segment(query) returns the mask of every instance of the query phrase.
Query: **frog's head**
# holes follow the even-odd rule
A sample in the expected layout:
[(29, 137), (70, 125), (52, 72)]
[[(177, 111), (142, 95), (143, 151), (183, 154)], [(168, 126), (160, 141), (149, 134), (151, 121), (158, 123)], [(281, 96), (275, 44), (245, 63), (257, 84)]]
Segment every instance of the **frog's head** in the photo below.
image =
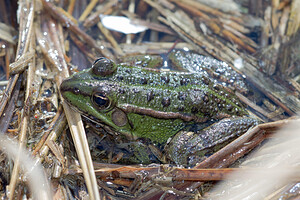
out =
[(105, 124), (121, 132), (130, 133), (130, 126), (126, 115), (123, 111), (116, 107), (116, 94), (114, 84), (109, 80), (115, 73), (117, 69), (117, 65), (112, 61), (106, 58), (99, 58), (93, 63), (92, 68), (83, 71), (75, 74), (62, 82), (60, 89), (61, 94), (66, 102), (78, 111), (84, 116), (90, 119), (95, 122)]

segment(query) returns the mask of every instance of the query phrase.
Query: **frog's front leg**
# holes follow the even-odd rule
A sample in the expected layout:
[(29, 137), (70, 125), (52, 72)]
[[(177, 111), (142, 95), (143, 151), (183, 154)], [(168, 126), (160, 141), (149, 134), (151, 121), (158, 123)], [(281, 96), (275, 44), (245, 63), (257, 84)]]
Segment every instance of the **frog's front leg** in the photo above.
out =
[(195, 132), (183, 130), (176, 134), (169, 143), (165, 146), (165, 150), (167, 158), (173, 162), (178, 165), (182, 165), (193, 166), (200, 162), (227, 144), (235, 138), (244, 133), (250, 128), (257, 124), (257, 120), (249, 117), (235, 117), (233, 118), (227, 118), (217, 122), (206, 128)]

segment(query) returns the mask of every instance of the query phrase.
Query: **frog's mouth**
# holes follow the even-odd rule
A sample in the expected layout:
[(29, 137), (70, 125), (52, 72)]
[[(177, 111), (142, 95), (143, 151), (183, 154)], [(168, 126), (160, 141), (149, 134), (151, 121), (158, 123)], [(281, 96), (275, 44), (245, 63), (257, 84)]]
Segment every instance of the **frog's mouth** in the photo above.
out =
[(70, 106), (72, 110), (79, 113), (84, 118), (88, 120), (86, 121), (90, 121), (98, 125), (102, 128), (106, 130), (108, 133), (112, 134), (112, 133), (116, 134), (117, 133), (121, 133), (127, 137), (127, 138), (132, 139), (136, 139), (131, 133), (130, 131), (126, 131), (125, 129), (121, 129), (121, 126), (119, 131), (116, 131), (116, 128), (108, 126), (110, 125), (108, 124), (96, 117), (87, 113), (82, 111), (76, 107), (72, 105), (73, 104), (66, 99), (64, 99), (66, 103)]
[(90, 121), (101, 126), (102, 128), (105, 123), (101, 121), (101, 120), (94, 116), (82, 111), (76, 107), (72, 105), (72, 103), (66, 99), (63, 100), (70, 106), (70, 107), (73, 111), (78, 113), (82, 116), (89, 121)]
[(73, 86), (76, 85), (78, 81), (76, 78), (74, 81), (74, 77), (66, 79), (61, 83), (59, 90), (60, 89), (61, 96), (63, 97), (64, 102), (65, 102), (70, 106), (72, 110), (79, 113), (86, 118), (98, 124), (101, 123), (100, 120), (93, 116), (83, 111), (75, 106), (74, 107), (74, 102), (76, 106), (77, 105), (83, 104), (81, 97), (85, 96), (89, 96), (88, 95), (85, 90), (80, 90), (77, 88)]

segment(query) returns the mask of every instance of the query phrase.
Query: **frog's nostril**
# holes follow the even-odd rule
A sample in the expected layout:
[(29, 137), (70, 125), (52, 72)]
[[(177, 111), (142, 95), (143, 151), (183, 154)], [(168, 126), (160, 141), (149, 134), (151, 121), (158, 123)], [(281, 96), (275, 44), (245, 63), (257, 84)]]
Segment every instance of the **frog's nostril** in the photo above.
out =
[(75, 94), (79, 94), (80, 92), (80, 91), (76, 86), (73, 90), (73, 91)]
[(61, 93), (63, 97), (65, 97), (65, 93), (72, 93), (77, 95), (80, 94), (80, 90), (77, 86), (76, 88), (76, 80), (75, 82), (71, 79), (67, 79), (65, 80), (61, 83), (60, 88), (59, 87)]

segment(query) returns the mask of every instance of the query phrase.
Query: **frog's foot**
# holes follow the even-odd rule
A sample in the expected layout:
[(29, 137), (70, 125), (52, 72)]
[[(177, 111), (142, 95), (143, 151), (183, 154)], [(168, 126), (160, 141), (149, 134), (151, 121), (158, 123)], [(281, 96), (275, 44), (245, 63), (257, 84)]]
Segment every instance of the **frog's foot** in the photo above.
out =
[(165, 146), (166, 156), (177, 165), (184, 165), (193, 166), (200, 162), (210, 155), (217, 151), (238, 136), (244, 133), (250, 128), (257, 125), (257, 120), (252, 118), (246, 117), (237, 117), (233, 118), (227, 118), (215, 123), (208, 127), (202, 130), (195, 132), (188, 131), (184, 130), (176, 134), (169, 144)]

